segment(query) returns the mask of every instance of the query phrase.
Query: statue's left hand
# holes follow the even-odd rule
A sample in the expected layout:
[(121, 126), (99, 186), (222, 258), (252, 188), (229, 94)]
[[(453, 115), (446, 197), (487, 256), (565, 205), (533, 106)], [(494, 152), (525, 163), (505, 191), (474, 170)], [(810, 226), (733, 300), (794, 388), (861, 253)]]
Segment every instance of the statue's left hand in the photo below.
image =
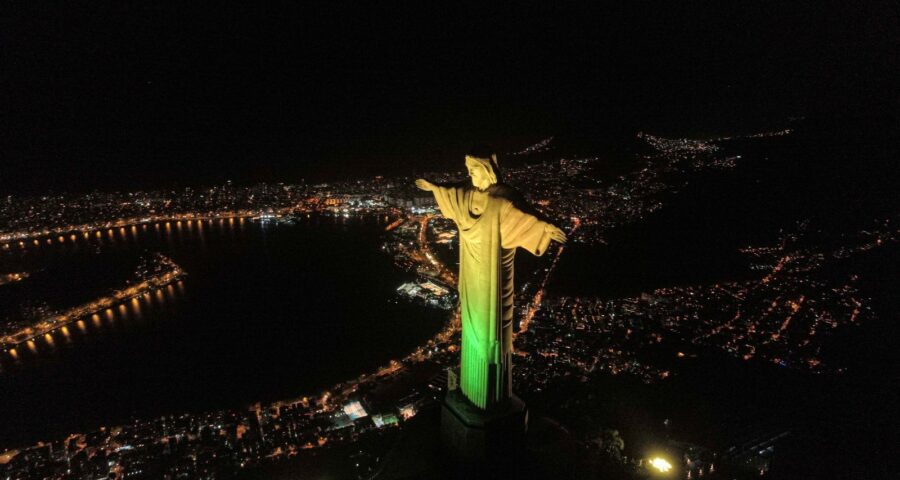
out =
[(566, 234), (559, 228), (551, 224), (547, 224), (545, 230), (549, 235), (552, 240), (557, 242), (563, 245), (567, 240)]

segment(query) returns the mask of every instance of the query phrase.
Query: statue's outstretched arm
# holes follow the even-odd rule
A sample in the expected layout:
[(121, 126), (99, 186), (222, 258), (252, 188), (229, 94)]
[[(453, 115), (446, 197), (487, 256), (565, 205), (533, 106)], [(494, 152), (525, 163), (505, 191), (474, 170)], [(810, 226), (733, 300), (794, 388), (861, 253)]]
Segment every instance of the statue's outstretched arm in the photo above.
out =
[(420, 189), (426, 191), (432, 192), (436, 189), (436, 185), (423, 178), (420, 178), (415, 181), (416, 186)]
[(454, 220), (459, 219), (462, 211), (460, 204), (460, 195), (464, 190), (451, 186), (444, 186), (435, 184), (425, 179), (420, 178), (415, 181), (416, 186), (422, 190), (431, 192), (434, 196), (437, 204), (443, 216), (449, 219)]
[(510, 202), (504, 206), (500, 224), (502, 244), (504, 248), (523, 248), (535, 255), (541, 256), (547, 249), (552, 241), (562, 243), (566, 241), (566, 235), (562, 230), (550, 223), (542, 220), (536, 216), (522, 211)]
[(545, 230), (550, 237), (550, 239), (559, 243), (562, 244), (566, 243), (567, 239), (565, 232), (558, 227), (550, 223), (546, 223)]

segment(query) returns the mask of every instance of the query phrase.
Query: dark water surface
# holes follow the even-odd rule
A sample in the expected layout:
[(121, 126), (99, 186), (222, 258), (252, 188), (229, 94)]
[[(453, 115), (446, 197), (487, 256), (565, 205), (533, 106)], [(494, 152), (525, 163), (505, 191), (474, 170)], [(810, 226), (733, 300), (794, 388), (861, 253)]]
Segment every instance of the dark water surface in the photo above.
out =
[(0, 363), (0, 449), (121, 422), (130, 417), (244, 406), (249, 403), (315, 393), (317, 389), (354, 377), (404, 355), (440, 328), (444, 312), (392, 301), (394, 290), (405, 278), (379, 250), (383, 219), (337, 219), (312, 217), (291, 225), (261, 225), (253, 221), (218, 222), (144, 229), (104, 232), (101, 238), (43, 246), (2, 259), (5, 268), (35, 271), (28, 280), (0, 289), (0, 315), (7, 317), (43, 303), (59, 310), (95, 299), (112, 289), (122, 288), (142, 256), (164, 252), (189, 273), (182, 282), (100, 318), (69, 325), (67, 337), (58, 331), (51, 342), (39, 338), (33, 350), (20, 346), (18, 360), (5, 353)]

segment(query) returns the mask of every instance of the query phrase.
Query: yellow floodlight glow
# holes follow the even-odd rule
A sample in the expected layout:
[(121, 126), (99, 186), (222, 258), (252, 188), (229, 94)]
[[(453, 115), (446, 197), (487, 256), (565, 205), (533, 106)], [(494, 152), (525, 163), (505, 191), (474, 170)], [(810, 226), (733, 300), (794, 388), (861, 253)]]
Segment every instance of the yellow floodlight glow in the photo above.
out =
[(672, 469), (672, 465), (666, 460), (660, 457), (656, 457), (650, 460), (649, 459), (649, 464), (657, 470), (662, 473), (667, 473)]

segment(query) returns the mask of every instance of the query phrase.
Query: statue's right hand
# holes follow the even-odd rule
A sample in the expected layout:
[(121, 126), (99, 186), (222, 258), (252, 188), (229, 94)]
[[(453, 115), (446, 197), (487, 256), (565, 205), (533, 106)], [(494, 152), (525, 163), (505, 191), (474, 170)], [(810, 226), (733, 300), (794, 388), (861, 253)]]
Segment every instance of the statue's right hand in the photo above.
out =
[(433, 191), (435, 187), (435, 185), (428, 181), (424, 179), (420, 178), (415, 181), (416, 186), (420, 189), (426, 191)]

